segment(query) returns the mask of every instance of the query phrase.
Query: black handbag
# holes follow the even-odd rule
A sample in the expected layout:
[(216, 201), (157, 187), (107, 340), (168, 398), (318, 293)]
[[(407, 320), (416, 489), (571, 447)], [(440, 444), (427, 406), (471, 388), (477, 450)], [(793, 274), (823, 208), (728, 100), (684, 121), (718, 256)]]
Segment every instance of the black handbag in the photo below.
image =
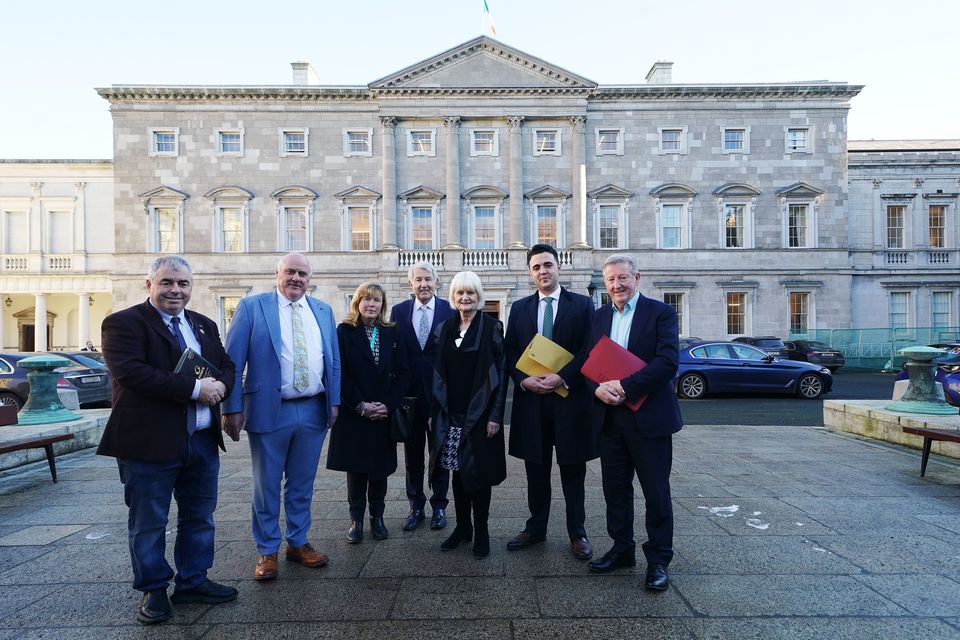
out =
[(410, 438), (412, 434), (416, 398), (404, 397), (397, 406), (393, 409), (390, 419), (390, 435), (391, 441), (396, 443), (407, 442)]

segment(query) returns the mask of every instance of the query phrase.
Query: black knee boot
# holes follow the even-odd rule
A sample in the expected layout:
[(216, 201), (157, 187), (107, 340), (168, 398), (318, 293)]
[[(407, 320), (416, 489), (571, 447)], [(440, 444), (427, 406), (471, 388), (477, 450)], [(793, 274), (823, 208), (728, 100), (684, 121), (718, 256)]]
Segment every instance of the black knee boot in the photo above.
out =
[(491, 488), (489, 487), (477, 492), (471, 495), (471, 500), (473, 508), (474, 524), (474, 535), (473, 554), (475, 558), (481, 559), (487, 557), (490, 551), (488, 525), (489, 510), (491, 499)]
[(452, 484), (454, 499), (456, 525), (450, 536), (440, 544), (440, 548), (444, 551), (453, 550), (463, 543), (470, 542), (473, 537), (473, 526), (471, 520), (471, 501), (460, 480), (459, 472), (454, 471)]

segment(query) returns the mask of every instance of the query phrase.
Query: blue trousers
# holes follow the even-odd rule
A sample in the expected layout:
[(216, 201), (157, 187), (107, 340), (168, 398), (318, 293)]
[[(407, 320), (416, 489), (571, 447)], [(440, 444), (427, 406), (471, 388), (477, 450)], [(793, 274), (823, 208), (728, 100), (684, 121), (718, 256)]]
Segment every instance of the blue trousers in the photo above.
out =
[[(311, 508), (314, 483), (322, 447), (327, 431), (327, 423), (323, 401), (283, 401), (277, 419), (277, 429), (267, 432), (248, 432), (253, 474), (252, 531), (259, 555), (277, 553), (284, 537), (290, 546), (301, 546), (307, 542), (311, 523)], [(285, 536), (281, 532), (279, 522), (281, 498), (281, 483), (286, 526)]]
[(133, 588), (142, 591), (166, 589), (174, 573), (165, 556), (166, 533), (171, 497), (175, 499), (178, 507), (177, 528), (174, 556), (177, 589), (193, 589), (205, 581), (208, 569), (212, 566), (214, 554), (214, 526), (213, 513), (217, 504), (217, 486), (220, 463), (215, 434), (213, 427), (193, 433), (178, 458), (157, 462), (128, 459), (118, 459), (120, 477), (124, 487), (125, 502), (128, 507), (128, 538), (134, 576)]

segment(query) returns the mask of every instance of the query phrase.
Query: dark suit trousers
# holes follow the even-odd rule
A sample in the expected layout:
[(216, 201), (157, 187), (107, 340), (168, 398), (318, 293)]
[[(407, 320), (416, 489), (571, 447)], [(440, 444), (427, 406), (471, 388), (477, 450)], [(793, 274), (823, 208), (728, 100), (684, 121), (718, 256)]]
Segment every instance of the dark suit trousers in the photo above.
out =
[[(546, 534), (551, 504), (551, 475), (553, 450), (555, 443), (555, 410), (563, 408), (558, 399), (552, 394), (541, 398), (541, 440), (542, 446), (540, 463), (525, 461), (526, 474), (528, 485), (528, 505), (531, 515), (526, 524), (525, 529), (531, 536), (542, 537)], [(586, 463), (574, 463), (565, 465), (559, 465), (562, 490), (565, 498), (567, 531), (570, 539), (586, 536), (585, 526), (585, 488)]]
[(375, 478), (365, 473), (347, 472), (347, 485), (349, 509), (351, 520), (356, 521), (362, 521), (366, 505), (369, 501), (370, 517), (382, 517), (384, 513), (387, 488), (387, 477)]
[[(425, 401), (417, 401), (411, 439), (404, 443), (406, 493), (411, 509), (424, 509), (426, 498), (423, 488), (425, 469), (425, 450), (429, 445), (431, 455), (433, 446), (432, 439), (428, 437), (427, 419), (429, 418), (429, 407)], [(442, 469), (438, 466), (432, 477), (427, 479), (431, 490), (430, 504), (433, 510), (447, 508), (448, 502), (449, 471)]]
[(214, 526), (213, 513), (216, 508), (219, 464), (216, 435), (218, 427), (213, 426), (192, 434), (178, 458), (166, 461), (152, 462), (126, 458), (117, 460), (128, 509), (128, 538), (134, 576), (133, 588), (142, 591), (166, 589), (174, 573), (165, 557), (165, 537), (171, 498), (175, 499), (178, 505), (177, 528), (174, 557), (177, 570), (176, 581), (177, 589), (192, 589), (203, 583), (214, 559)]
[(673, 556), (673, 515), (669, 479), (672, 462), (672, 436), (646, 438), (639, 434), (634, 418), (627, 407), (606, 407), (603, 429), (600, 438), (602, 485), (606, 504), (608, 533), (614, 542), (612, 550), (621, 553), (634, 551), (634, 496), (633, 483), (634, 473), (638, 477), (646, 505), (645, 521), (648, 540), (641, 546), (648, 563), (668, 565)]

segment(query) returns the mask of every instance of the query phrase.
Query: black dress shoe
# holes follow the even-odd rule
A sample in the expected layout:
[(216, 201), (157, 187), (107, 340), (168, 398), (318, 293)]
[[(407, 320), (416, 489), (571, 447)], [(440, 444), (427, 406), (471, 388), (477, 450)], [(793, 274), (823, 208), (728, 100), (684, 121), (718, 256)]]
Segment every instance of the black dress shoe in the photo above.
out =
[(540, 543), (545, 541), (545, 536), (533, 536), (524, 530), (506, 544), (507, 549), (513, 551), (523, 549), (535, 544)]
[(571, 539), (571, 552), (578, 560), (588, 560), (592, 558), (593, 554), (593, 549), (591, 544), (585, 536), (581, 536)]
[(650, 590), (663, 591), (667, 590), (669, 586), (669, 577), (666, 565), (658, 564), (654, 565), (648, 565), (645, 580), (645, 588)]
[(633, 567), (636, 565), (635, 554), (632, 552), (616, 552), (612, 550), (604, 554), (600, 559), (589, 562), (588, 566), (591, 572), (606, 573), (614, 570), (618, 568)]
[(347, 540), (349, 544), (354, 544), (362, 542), (364, 536), (363, 531), (363, 524), (362, 520), (356, 520), (352, 522), (347, 534)]
[(430, 528), (434, 530), (442, 529), (446, 527), (447, 521), (444, 508), (436, 508), (433, 512), (430, 524)]
[(477, 559), (481, 559), (485, 558), (489, 555), (490, 551), (489, 536), (486, 534), (477, 534), (472, 549), (472, 555)]
[(175, 604), (199, 603), (212, 604), (217, 604), (231, 601), (237, 598), (238, 592), (236, 588), (214, 582), (208, 579), (197, 587), (190, 589), (183, 589), (175, 590), (170, 599)]
[(460, 544), (470, 542), (473, 537), (472, 527), (469, 529), (461, 529), (457, 526), (450, 536), (440, 544), (440, 549), (443, 551), (450, 551), (456, 549)]
[(371, 532), (372, 537), (376, 540), (384, 540), (389, 537), (389, 533), (382, 516), (378, 516), (370, 518)]
[(168, 598), (166, 589), (157, 589), (159, 590), (148, 591), (143, 593), (138, 609), (137, 616), (138, 620), (144, 624), (150, 624), (159, 623), (168, 620), (172, 615), (172, 608)]
[(421, 525), (424, 520), (424, 513), (422, 509), (412, 509), (405, 520), (402, 529), (405, 531), (409, 531), (417, 529)]

